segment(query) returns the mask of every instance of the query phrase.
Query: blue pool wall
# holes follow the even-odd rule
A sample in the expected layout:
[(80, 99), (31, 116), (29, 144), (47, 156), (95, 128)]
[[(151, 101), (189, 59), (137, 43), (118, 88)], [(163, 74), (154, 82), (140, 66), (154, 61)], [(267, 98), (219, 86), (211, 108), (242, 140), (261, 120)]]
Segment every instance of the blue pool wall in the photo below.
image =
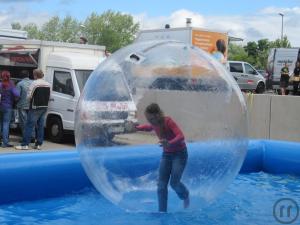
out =
[[(0, 157), (0, 204), (5, 204), (22, 201), (29, 201), (53, 197), (57, 197), (69, 194), (79, 193), (85, 190), (93, 188), (81, 165), (78, 152), (73, 150), (62, 149), (61, 151), (42, 152), (34, 153), (8, 154), (2, 154)], [(300, 176), (300, 143), (296, 142), (292, 142), (263, 140), (250, 140), (249, 142), (247, 155), (239, 173), (249, 173), (262, 171), (267, 173), (278, 174), (290, 174)]]

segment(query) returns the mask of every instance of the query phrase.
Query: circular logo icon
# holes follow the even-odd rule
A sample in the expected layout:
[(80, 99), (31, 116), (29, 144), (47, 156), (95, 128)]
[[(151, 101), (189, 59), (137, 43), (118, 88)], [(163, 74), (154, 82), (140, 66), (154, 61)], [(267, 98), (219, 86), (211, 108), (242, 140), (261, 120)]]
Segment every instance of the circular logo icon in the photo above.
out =
[(282, 224), (291, 224), (296, 221), (299, 215), (299, 207), (296, 201), (290, 198), (282, 198), (278, 200), (277, 200), (274, 205), (273, 208), (273, 215), (276, 221)]

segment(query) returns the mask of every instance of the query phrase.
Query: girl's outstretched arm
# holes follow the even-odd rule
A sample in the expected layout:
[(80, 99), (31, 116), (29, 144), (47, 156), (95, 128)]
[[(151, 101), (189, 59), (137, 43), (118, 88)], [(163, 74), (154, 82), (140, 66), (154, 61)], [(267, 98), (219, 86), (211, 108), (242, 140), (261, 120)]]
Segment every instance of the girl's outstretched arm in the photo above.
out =
[(153, 130), (153, 126), (152, 126), (149, 124), (143, 124), (135, 126), (136, 130), (141, 131), (152, 131)]

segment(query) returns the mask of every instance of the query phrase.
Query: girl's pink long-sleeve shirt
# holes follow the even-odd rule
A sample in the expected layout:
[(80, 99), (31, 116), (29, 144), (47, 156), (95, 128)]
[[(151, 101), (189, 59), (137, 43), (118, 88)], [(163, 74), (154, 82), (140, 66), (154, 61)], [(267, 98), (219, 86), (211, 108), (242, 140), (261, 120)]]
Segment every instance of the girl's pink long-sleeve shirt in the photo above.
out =
[(172, 118), (167, 116), (165, 117), (164, 118), (164, 134), (160, 134), (160, 126), (156, 126), (148, 124), (145, 124), (136, 126), (136, 129), (140, 131), (150, 131), (154, 130), (156, 134), (160, 140), (165, 139), (169, 142), (169, 146), (164, 148), (164, 151), (172, 153), (173, 152), (177, 152), (186, 149), (186, 145), (185, 143), (184, 136), (181, 130), (177, 125), (172, 119)]

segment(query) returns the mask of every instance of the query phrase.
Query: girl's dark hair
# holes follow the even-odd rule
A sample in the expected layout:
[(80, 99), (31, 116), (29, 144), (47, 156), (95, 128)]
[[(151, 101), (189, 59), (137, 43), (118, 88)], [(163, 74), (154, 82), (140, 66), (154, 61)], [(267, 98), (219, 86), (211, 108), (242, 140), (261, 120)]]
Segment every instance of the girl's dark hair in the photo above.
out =
[(226, 50), (226, 45), (224, 40), (222, 39), (218, 39), (216, 43), (217, 50), (223, 53), (224, 55)]
[(158, 114), (160, 119), (159, 118), (160, 129), (160, 133), (163, 138), (165, 135), (165, 131), (164, 118), (164, 114), (163, 112), (157, 103), (152, 103), (146, 107), (145, 112), (145, 113), (152, 114)]
[(152, 103), (146, 107), (145, 112), (149, 114), (161, 114), (159, 115), (163, 116), (163, 111), (162, 111), (157, 103)]

